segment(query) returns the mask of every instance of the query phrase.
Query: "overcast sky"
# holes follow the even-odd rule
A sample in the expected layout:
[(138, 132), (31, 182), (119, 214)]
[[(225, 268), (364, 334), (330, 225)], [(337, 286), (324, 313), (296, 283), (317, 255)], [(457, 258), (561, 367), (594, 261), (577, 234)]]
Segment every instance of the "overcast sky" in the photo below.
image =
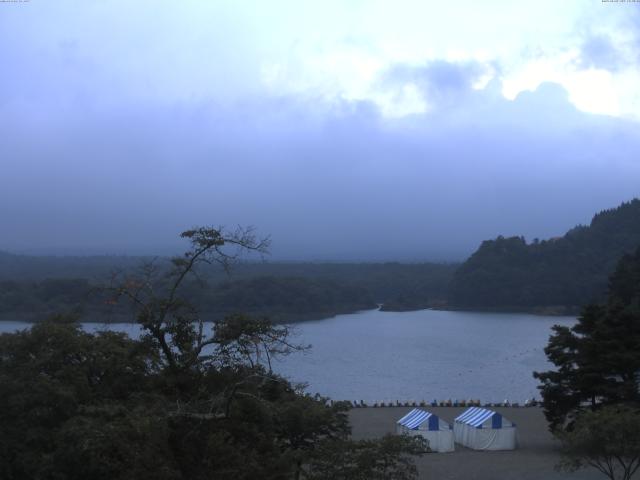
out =
[(0, 249), (17, 252), (156, 253), (178, 248), (177, 233), (194, 225), (254, 225), (259, 232), (272, 235), (274, 259), (349, 260), (459, 260), (471, 253), (481, 240), (501, 235), (523, 235), (529, 239), (557, 236), (578, 223), (588, 223), (595, 212), (640, 195), (640, 3), (620, 3), (597, 0), (473, 1), (194, 1), (160, 0), (94, 1), (32, 0), (0, 5)]

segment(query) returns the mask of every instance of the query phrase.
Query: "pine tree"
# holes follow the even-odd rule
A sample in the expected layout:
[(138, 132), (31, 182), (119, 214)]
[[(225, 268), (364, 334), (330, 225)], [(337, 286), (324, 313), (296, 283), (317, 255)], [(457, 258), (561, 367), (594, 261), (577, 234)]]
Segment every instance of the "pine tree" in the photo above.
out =
[(623, 404), (640, 405), (639, 383), (640, 361), (640, 247), (636, 253), (622, 257), (614, 273), (610, 278), (607, 304), (591, 304), (584, 308), (577, 324), (571, 328), (556, 325), (545, 352), (550, 360), (558, 369), (545, 372), (535, 372), (534, 376), (542, 382), (541, 389), (545, 414), (552, 430), (570, 429), (577, 415), (585, 409), (597, 410), (601, 406), (609, 404)]

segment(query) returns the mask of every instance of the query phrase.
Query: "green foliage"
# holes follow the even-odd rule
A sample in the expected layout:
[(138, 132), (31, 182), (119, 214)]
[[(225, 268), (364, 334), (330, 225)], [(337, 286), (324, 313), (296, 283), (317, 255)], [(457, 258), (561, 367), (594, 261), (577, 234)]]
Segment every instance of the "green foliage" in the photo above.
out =
[(262, 322), (252, 327), (246, 319), (241, 326), (220, 328), (237, 333), (217, 336), (215, 348), (197, 370), (175, 371), (159, 360), (163, 353), (153, 343), (128, 339), (125, 335), (108, 332), (93, 334), (83, 332), (76, 323), (43, 322), (26, 331), (0, 336), (0, 466), (0, 477), (12, 480), (55, 478), (73, 479), (154, 478), (180, 479), (209, 478), (290, 478), (319, 442), (334, 438), (345, 438), (349, 430), (343, 404), (331, 404), (325, 399), (303, 394), (259, 364), (246, 362), (240, 340), (252, 335), (254, 347), (266, 348), (254, 335), (275, 333)]
[(223, 282), (208, 290), (194, 290), (193, 301), (204, 312), (210, 313), (214, 318), (237, 312), (258, 316), (267, 315), (280, 321), (328, 317), (336, 314), (375, 308), (376, 305), (370, 293), (363, 288), (350, 285), (339, 284), (330, 280), (293, 277), (257, 277), (249, 279)]
[(271, 371), (271, 358), (304, 349), (288, 341), (288, 328), (274, 326), (267, 320), (235, 315), (216, 321), (212, 330), (207, 332), (198, 311), (183, 297), (188, 278), (195, 275), (198, 264), (212, 262), (227, 267), (237, 254), (249, 250), (260, 251), (264, 245), (244, 229), (228, 234), (220, 230), (206, 228), (188, 231), (182, 235), (191, 241), (191, 248), (184, 256), (173, 259), (171, 269), (158, 270), (147, 264), (138, 274), (115, 278), (109, 294), (131, 301), (144, 334), (137, 341), (113, 332), (88, 333), (82, 330), (73, 317), (58, 316), (33, 326), (30, 330), (0, 335), (0, 478), (8, 480), (152, 479), (171, 480), (220, 480), (287, 479), (316, 474), (316, 466), (326, 473), (344, 466), (322, 463), (323, 454), (343, 449), (353, 453), (347, 463), (359, 466), (353, 478), (415, 478), (415, 470), (409, 456), (422, 452), (402, 440), (384, 439), (379, 442), (350, 442), (346, 412), (348, 405), (308, 394)]
[(610, 279), (609, 298), (607, 303), (602, 305), (594, 304), (585, 307), (577, 324), (571, 328), (556, 326), (545, 351), (549, 359), (558, 369), (533, 375), (542, 382), (541, 390), (545, 414), (553, 430), (570, 429), (574, 420), (585, 408), (596, 409), (602, 405), (623, 403), (640, 405), (639, 379), (640, 365), (640, 310), (638, 306), (640, 298), (640, 249), (633, 255), (626, 255), (620, 259), (617, 269)]
[(19, 282), (10, 280), (0, 281), (0, 315), (13, 318), (25, 317), (32, 319), (43, 319), (56, 312), (81, 312), (90, 300), (91, 286), (87, 279), (46, 279), (38, 282), (25, 281)]
[[(338, 314), (373, 308), (379, 303), (384, 303), (383, 309), (393, 311), (424, 308), (444, 304), (448, 283), (456, 266), (435, 264), (335, 264), (273, 263), (241, 263), (234, 266), (232, 279), (223, 276), (207, 264), (199, 265), (198, 278), (184, 282), (181, 295), (211, 320), (235, 313), (243, 313), (254, 316), (268, 316), (276, 323), (325, 318)], [(113, 296), (106, 296), (97, 286), (104, 283), (110, 271), (125, 261), (117, 256), (111, 269), (102, 257), (88, 257), (82, 261), (76, 258), (56, 259), (58, 278), (40, 278), (49, 272), (45, 258), (36, 259), (44, 264), (30, 265), (31, 257), (20, 257), (2, 271), (2, 254), (0, 254), (0, 317), (11, 320), (24, 319), (31, 321), (40, 321), (55, 312), (78, 312), (83, 314), (83, 320), (102, 322), (129, 320), (130, 312), (126, 304), (114, 302)], [(169, 261), (165, 259), (145, 260), (159, 273), (168, 271), (188, 261), (184, 256)], [(31, 272), (33, 279), (1, 280), (13, 274), (20, 279), (24, 269)], [(139, 271), (127, 263), (120, 271), (132, 275)], [(93, 274), (95, 269), (96, 275), (90, 277), (65, 278), (69, 275)]]
[(588, 466), (594, 467), (612, 480), (629, 480), (640, 466), (640, 411), (624, 406), (609, 406), (596, 411), (585, 412), (578, 417), (572, 430), (561, 435), (563, 446), (563, 459), (560, 465), (561, 470), (575, 471)]
[(527, 244), (522, 237), (501, 238), (483, 242), (479, 249), (457, 270), (451, 284), (450, 303), (456, 306), (468, 308), (504, 308), (527, 309), (538, 308), (549, 311), (559, 307), (559, 312), (566, 312), (590, 302), (600, 301), (606, 296), (607, 276), (612, 273), (619, 258), (624, 254), (632, 252), (640, 243), (640, 200), (635, 199), (616, 208), (597, 213), (588, 227), (577, 227), (566, 233), (563, 237)]
[(123, 270), (135, 268), (142, 263), (152, 259), (147, 257), (105, 255), (99, 256), (39, 256), (17, 255), (0, 251), (0, 281), (33, 282), (48, 279), (96, 279), (104, 277), (114, 270)]
[(420, 455), (428, 450), (427, 441), (421, 436), (412, 436), (387, 435), (378, 440), (342, 441), (323, 442), (311, 457), (302, 478), (313, 480), (409, 480), (417, 478), (417, 470), (411, 456)]
[[(95, 455), (96, 438), (104, 438), (100, 448), (106, 448), (110, 435), (116, 435), (126, 425), (110, 420), (117, 417), (126, 423), (139, 420), (129, 416), (133, 411), (148, 412), (154, 402), (149, 401), (146, 408), (137, 408), (133, 398), (144, 393), (150, 386), (149, 380), (156, 372), (156, 357), (141, 342), (133, 342), (121, 334), (106, 332), (94, 335), (83, 332), (77, 324), (57, 321), (38, 324), (29, 331), (0, 335), (0, 423), (0, 463), (5, 467), (4, 478), (11, 479), (34, 478), (110, 478), (107, 464), (95, 464), (93, 468), (106, 469), (104, 474), (58, 476), (62, 465), (70, 465), (65, 451), (72, 447), (80, 457)], [(79, 431), (90, 434), (79, 440), (76, 436)], [(118, 448), (130, 448), (129, 444)]]

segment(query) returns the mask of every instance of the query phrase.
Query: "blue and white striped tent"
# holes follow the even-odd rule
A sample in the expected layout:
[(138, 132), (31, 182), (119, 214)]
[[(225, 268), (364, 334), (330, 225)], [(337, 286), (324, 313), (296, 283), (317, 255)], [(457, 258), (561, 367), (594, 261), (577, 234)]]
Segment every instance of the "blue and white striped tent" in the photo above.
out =
[(430, 412), (420, 409), (415, 408), (397, 421), (396, 430), (397, 434), (415, 435), (419, 435), (425, 438), (429, 443), (429, 448), (435, 452), (449, 452), (454, 450), (454, 443), (453, 432), (451, 426), (436, 415)]
[(516, 434), (516, 425), (512, 422), (503, 417), (500, 413), (487, 409), (479, 407), (471, 407), (454, 419), (454, 433), (455, 441), (469, 448), (480, 450), (512, 450), (516, 448), (517, 441)]

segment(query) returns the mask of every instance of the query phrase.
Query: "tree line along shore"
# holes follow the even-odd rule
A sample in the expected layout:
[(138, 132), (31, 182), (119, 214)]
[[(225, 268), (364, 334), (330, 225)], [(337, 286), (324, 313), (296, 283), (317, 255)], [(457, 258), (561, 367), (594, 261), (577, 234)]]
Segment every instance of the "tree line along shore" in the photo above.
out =
[[(327, 480), (417, 479), (430, 447), (423, 436), (385, 434), (371, 439), (357, 435), (357, 411), (367, 412), (371, 423), (378, 408), (354, 408), (353, 404), (313, 395), (272, 371), (272, 359), (310, 348), (291, 341), (288, 325), (275, 325), (267, 319), (232, 313), (207, 326), (191, 299), (190, 278), (198, 279), (197, 265), (213, 261), (226, 268), (233, 259), (221, 248), (228, 244), (259, 252), (264, 244), (241, 232), (227, 236), (225, 232), (205, 227), (182, 232), (192, 247), (182, 256), (172, 258), (168, 271), (150, 264), (134, 273), (116, 273), (102, 291), (113, 304), (128, 303), (142, 332), (138, 339), (114, 331), (85, 332), (74, 315), (59, 314), (22, 331), (0, 336), (0, 477), (15, 480), (59, 478), (135, 479), (251, 478)], [(609, 279), (605, 302), (585, 304), (574, 326), (554, 326), (545, 352), (552, 369), (531, 374), (540, 381), (542, 411), (549, 431), (562, 445), (559, 467), (572, 472), (589, 467), (612, 479), (630, 480), (640, 466), (640, 246), (631, 254), (622, 255)], [(537, 407), (511, 410), (535, 412)]]
[[(268, 317), (278, 323), (319, 319), (381, 306), (383, 311), (406, 311), (426, 308), (504, 312), (527, 312), (548, 315), (576, 315), (584, 304), (605, 299), (608, 276), (612, 273), (619, 258), (640, 245), (640, 200), (634, 199), (615, 208), (596, 213), (589, 225), (572, 228), (564, 236), (546, 240), (535, 239), (529, 243), (522, 237), (499, 238), (482, 242), (478, 250), (462, 263), (335, 263), (238, 262), (229, 275), (211, 266), (203, 266), (199, 276), (184, 287), (186, 298), (211, 320), (236, 312)], [(114, 272), (135, 272), (147, 264), (161, 270), (170, 268), (170, 260), (166, 258), (107, 256), (81, 257), (34, 257), (0, 252), (0, 319), (37, 321), (59, 311), (80, 315), (84, 321), (108, 322), (126, 319), (130, 312), (103, 293)]]

